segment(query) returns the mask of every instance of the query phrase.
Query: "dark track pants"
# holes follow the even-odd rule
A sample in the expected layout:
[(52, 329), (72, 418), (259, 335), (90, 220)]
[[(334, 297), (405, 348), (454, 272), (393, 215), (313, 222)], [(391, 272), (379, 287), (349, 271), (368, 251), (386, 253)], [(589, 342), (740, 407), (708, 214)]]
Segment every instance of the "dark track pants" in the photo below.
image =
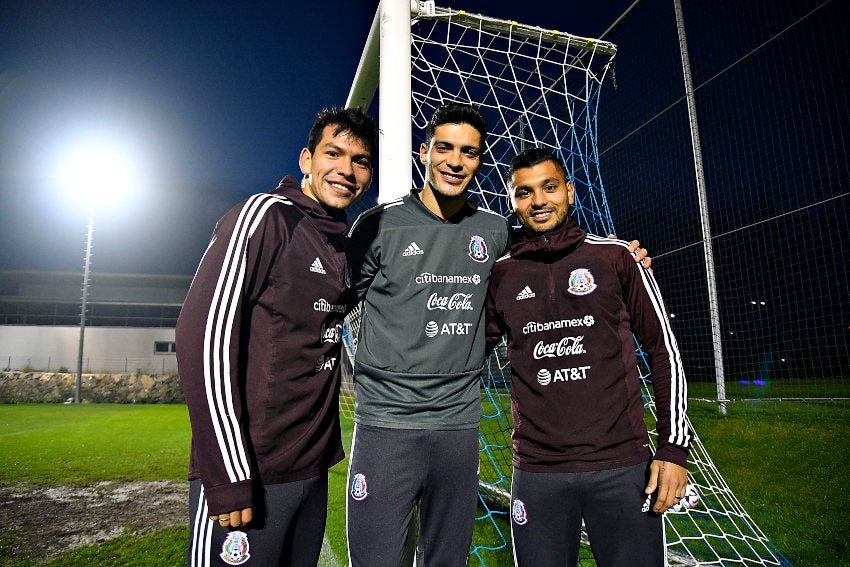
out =
[(197, 567), (233, 565), (258, 566), (315, 567), (318, 561), (323, 541), (327, 511), (328, 479), (326, 474), (300, 481), (262, 486), (254, 500), (261, 503), (253, 509), (254, 517), (250, 524), (232, 530), (209, 520), (207, 504), (200, 479), (190, 481), (190, 536), (187, 566)]
[(577, 473), (538, 473), (514, 469), (512, 482), (511, 521), (515, 560), (518, 567), (575, 567), (578, 559), (582, 517), (596, 562), (599, 567), (663, 567), (666, 563), (662, 516), (651, 513), (644, 490), (648, 463), (608, 470)]
[(415, 505), (419, 505), (419, 538), (417, 548), (417, 567), (463, 567), (467, 562), (477, 501), (478, 463), (478, 429), (470, 429), (455, 431), (411, 430), (388, 429), (357, 425), (353, 437), (348, 477), (347, 514), (348, 549), (351, 567), (398, 567), (403, 557), (405, 544)]

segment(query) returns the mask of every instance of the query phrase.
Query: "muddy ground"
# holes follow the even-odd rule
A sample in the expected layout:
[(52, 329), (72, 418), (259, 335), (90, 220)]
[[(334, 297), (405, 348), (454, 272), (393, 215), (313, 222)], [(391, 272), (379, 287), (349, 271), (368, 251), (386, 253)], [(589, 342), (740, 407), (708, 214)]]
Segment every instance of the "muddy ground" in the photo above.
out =
[(151, 482), (119, 483), (105, 482), (83, 488), (56, 487), (31, 490), (17, 489), (13, 487), (0, 487), (0, 505), (5, 521), (3, 532), (15, 542), (16, 550), (4, 549), (4, 555), (25, 555), (39, 562), (86, 544), (101, 543), (122, 534), (140, 534), (171, 526), (185, 526), (187, 521), (187, 482), (156, 481)]

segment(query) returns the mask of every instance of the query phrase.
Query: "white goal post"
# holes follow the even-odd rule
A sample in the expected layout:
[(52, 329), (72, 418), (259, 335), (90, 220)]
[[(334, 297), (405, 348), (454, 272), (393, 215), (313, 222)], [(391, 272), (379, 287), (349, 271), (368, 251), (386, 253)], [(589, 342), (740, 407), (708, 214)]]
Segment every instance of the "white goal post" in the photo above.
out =
[[(503, 181), (510, 159), (529, 144), (551, 148), (564, 162), (576, 188), (575, 219), (592, 234), (615, 233), (601, 177), (597, 141), (597, 108), (602, 84), (610, 82), (617, 46), (607, 42), (435, 6), (433, 2), (388, 0), (380, 4), (346, 105), (368, 109), (377, 88), (379, 99), (379, 202), (388, 202), (423, 182), (415, 153), (427, 121), (437, 105), (452, 101), (473, 103), (481, 109), (488, 121), (485, 162), (469, 194), (479, 205), (509, 217)], [(696, 431), (689, 461), (689, 479), (700, 497), (695, 507), (664, 515), (669, 565), (791, 565), (754, 523), (716, 468)], [(509, 384), (510, 362), (499, 348), (482, 373), (482, 412), (480, 442), (480, 500), (482, 513), (470, 555), (470, 564), (495, 565), (511, 554), (508, 502), (511, 474)], [(358, 311), (347, 319), (340, 412), (351, 418), (351, 367), (356, 348)], [(651, 387), (652, 378), (639, 345), (637, 350), (651, 442), (655, 445), (655, 410)], [(588, 549), (581, 559), (591, 560)]]
[[(409, 5), (403, 0), (381, 2), (372, 23), (365, 47), (345, 107), (358, 106), (368, 111), (377, 87), (381, 90), (378, 124), (393, 124), (392, 128), (379, 129), (379, 147), (393, 148), (393, 151), (380, 152), (378, 157), (379, 187), (378, 203), (385, 203), (409, 192), (409, 182), (412, 178), (412, 163), (409, 158), (411, 147), (411, 82), (403, 79), (411, 74), (410, 24), (412, 10), (418, 10), (419, 2), (413, 1)], [(384, 51), (379, 50), (381, 45), (385, 46)]]

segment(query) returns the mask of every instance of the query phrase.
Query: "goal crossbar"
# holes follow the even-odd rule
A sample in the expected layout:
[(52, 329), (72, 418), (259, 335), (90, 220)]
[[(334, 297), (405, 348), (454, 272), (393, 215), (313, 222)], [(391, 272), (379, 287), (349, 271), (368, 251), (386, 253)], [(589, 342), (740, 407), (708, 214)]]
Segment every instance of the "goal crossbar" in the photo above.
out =
[(542, 38), (550, 43), (562, 45), (569, 45), (574, 48), (597, 52), (610, 56), (616, 55), (616, 46), (612, 43), (596, 39), (520, 23), (516, 21), (500, 19), (461, 10), (456, 10), (435, 6), (433, 2), (413, 2), (411, 16), (415, 18), (422, 18), (449, 20), (471, 28), (479, 27), (487, 31), (532, 39)]

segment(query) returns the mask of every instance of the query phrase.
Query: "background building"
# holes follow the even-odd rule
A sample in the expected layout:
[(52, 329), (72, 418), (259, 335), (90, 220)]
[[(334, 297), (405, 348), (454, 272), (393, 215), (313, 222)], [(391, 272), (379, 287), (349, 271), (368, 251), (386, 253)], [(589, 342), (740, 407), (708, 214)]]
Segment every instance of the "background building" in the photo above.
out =
[[(191, 282), (192, 276), (92, 273), (90, 279), (83, 359), (83, 371), (143, 372), (155, 374), (176, 373), (176, 364), (174, 330), (179, 312)], [(0, 276), (0, 362), (3, 368), (49, 371), (72, 370), (76, 368), (79, 343), (81, 290), (82, 276), (79, 272), (1, 271)]]

